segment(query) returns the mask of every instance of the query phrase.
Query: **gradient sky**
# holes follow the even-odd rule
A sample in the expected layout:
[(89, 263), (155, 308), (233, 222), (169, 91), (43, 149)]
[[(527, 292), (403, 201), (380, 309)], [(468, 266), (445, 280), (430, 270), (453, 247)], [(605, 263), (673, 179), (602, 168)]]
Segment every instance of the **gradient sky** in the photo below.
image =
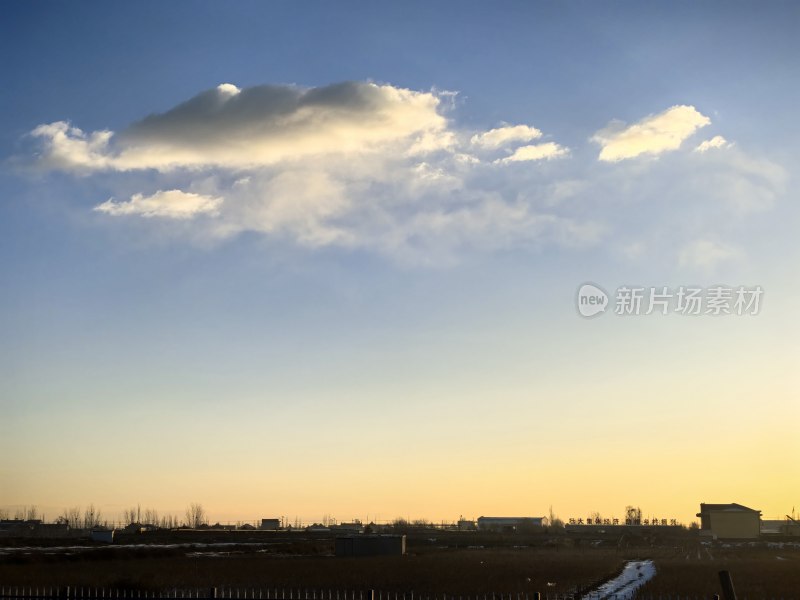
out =
[[(330, 513), (341, 520), (546, 514), (550, 505), (561, 517), (622, 516), (626, 504), (640, 505), (647, 515), (691, 521), (701, 502), (740, 502), (776, 519), (800, 505), (800, 349), (797, 160), (800, 155), (800, 6), (793, 2), (573, 3), (394, 3), (39, 2), (2, 4), (0, 25), (3, 85), (0, 107), (0, 509), (35, 504), (52, 518), (65, 507), (96, 504), (109, 519), (135, 503), (180, 515), (190, 502), (202, 502), (213, 520), (250, 520), (281, 515), (312, 521)], [(620, 286), (757, 286), (765, 292), (756, 316), (578, 316), (574, 295), (589, 280), (612, 292)]]

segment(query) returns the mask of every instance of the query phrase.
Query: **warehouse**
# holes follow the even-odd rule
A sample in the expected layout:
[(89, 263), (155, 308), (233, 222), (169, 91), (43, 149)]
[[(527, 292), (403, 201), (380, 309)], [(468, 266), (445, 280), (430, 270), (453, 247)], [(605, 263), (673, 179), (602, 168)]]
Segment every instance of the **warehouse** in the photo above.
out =
[(543, 517), (488, 517), (480, 516), (477, 521), (477, 526), (480, 531), (494, 531), (511, 533), (543, 527)]
[(724, 504), (711, 504), (701, 503), (700, 511), (697, 515), (701, 520), (701, 535), (707, 536), (717, 539), (755, 539), (759, 537), (760, 529), (761, 512), (736, 503)]

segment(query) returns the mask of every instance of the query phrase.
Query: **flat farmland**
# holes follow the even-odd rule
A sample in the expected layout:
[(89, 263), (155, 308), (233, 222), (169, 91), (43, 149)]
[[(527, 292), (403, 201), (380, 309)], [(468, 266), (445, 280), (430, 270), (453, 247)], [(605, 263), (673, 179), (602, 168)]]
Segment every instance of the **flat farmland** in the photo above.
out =
[(71, 547), (8, 548), (0, 554), (0, 584), (22, 586), (72, 586), (154, 591), (171, 589), (254, 588), (298, 597), (298, 589), (315, 595), (369, 590), (392, 594), (413, 592), (419, 598), (449, 595), (462, 598), (540, 592), (544, 594), (579, 594), (618, 574), (627, 560), (653, 559), (657, 575), (639, 590), (638, 599), (678, 597), (709, 598), (721, 592), (717, 572), (727, 569), (732, 575), (740, 599), (800, 599), (800, 543), (774, 544), (699, 544), (695, 539), (669, 540), (661, 544), (632, 547), (585, 542), (579, 545), (554, 545), (540, 539), (538, 545), (451, 547), (439, 546), (417, 539), (406, 556), (349, 558), (334, 557), (332, 539), (275, 540), (265, 543), (169, 543)]
[(657, 575), (641, 589), (641, 597), (665, 595), (708, 596), (721, 593), (718, 576), (719, 571), (726, 570), (731, 574), (739, 600), (765, 598), (800, 598), (800, 544), (751, 547), (746, 544), (716, 545), (699, 546), (689, 551), (653, 551)]
[(338, 558), (322, 551), (316, 556), (291, 554), (276, 548), (252, 552), (242, 548), (230, 548), (223, 551), (187, 551), (183, 549), (133, 549), (120, 551), (109, 549), (72, 555), (47, 554), (15, 555), (0, 560), (0, 582), (11, 585), (126, 587), (131, 589), (154, 590), (175, 587), (243, 586), (285, 589), (332, 590), (380, 590), (384, 592), (414, 592), (424, 595), (442, 594), (467, 595), (549, 591), (553, 593), (568, 593), (587, 588), (620, 571), (624, 559), (613, 550), (532, 548), (425, 549), (411, 552), (406, 556)]

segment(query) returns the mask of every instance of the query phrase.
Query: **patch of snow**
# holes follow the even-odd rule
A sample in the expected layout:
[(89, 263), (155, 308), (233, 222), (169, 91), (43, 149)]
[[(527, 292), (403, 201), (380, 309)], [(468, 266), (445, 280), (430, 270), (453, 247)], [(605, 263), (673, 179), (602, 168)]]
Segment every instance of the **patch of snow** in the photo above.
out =
[(655, 576), (656, 572), (654, 563), (650, 560), (631, 561), (626, 564), (620, 575), (598, 587), (597, 589), (582, 597), (582, 600), (603, 600), (610, 599), (625, 600), (634, 598), (638, 589)]

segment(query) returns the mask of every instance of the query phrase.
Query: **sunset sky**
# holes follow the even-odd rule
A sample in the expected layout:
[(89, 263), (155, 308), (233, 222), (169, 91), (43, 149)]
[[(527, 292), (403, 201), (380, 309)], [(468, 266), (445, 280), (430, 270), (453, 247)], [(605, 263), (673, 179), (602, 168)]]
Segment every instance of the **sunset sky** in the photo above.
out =
[[(201, 502), (214, 522), (270, 517), (452, 520), (492, 515), (585, 517), (592, 512), (621, 518), (626, 504), (640, 505), (646, 515), (692, 522), (701, 502), (739, 502), (778, 519), (800, 505), (800, 213), (796, 169), (800, 155), (800, 5), (792, 2), (547, 2), (335, 3), (313, 2), (17, 3), (0, 6), (3, 87), (0, 112), (0, 510), (34, 504), (51, 519), (65, 508), (95, 503), (109, 520), (136, 503), (180, 516), (190, 502)], [(674, 295), (667, 314), (617, 315), (614, 296), (621, 287), (727, 289), (763, 290), (756, 314), (677, 314)], [(610, 294), (608, 310), (587, 320), (576, 309), (577, 290), (589, 281)]]

